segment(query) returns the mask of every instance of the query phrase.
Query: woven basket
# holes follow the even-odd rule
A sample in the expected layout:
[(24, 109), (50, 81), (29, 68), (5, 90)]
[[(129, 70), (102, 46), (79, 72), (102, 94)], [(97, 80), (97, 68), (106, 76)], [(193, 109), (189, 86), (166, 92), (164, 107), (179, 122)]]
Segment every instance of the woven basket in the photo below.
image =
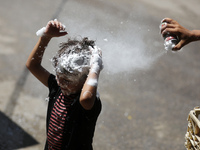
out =
[(186, 139), (185, 145), (186, 149), (189, 150), (200, 150), (200, 122), (198, 118), (198, 117), (200, 113), (200, 107), (195, 107), (194, 110), (191, 110), (188, 116), (188, 126), (187, 131), (185, 135), (185, 141)]

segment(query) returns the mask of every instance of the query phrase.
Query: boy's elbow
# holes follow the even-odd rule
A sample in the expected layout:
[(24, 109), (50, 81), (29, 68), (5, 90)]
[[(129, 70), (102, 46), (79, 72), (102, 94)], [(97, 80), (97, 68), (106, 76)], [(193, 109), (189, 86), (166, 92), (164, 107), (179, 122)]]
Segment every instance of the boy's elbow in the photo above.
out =
[(26, 64), (25, 64), (27, 69), (30, 69), (30, 65), (27, 61)]
[(91, 110), (94, 104), (95, 99), (93, 98), (83, 98), (85, 99), (80, 99), (80, 103), (83, 108), (87, 110)]
[(27, 69), (32, 72), (32, 71), (37, 70), (38, 70), (40, 66), (39, 65), (35, 65), (31, 63), (28, 61), (27, 60), (26, 65)]
[(30, 62), (27, 61), (26, 64), (25, 64), (27, 69), (30, 70), (33, 68), (33, 67)]

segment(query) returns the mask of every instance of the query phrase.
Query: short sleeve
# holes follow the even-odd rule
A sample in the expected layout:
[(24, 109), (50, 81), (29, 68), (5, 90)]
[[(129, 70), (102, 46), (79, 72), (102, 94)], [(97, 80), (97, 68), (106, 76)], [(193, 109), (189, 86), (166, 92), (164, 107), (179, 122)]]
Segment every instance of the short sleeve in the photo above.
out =
[(100, 99), (96, 97), (96, 99), (94, 105), (91, 110), (84, 110), (85, 114), (88, 119), (96, 119), (99, 115), (101, 111), (102, 107), (101, 100)]

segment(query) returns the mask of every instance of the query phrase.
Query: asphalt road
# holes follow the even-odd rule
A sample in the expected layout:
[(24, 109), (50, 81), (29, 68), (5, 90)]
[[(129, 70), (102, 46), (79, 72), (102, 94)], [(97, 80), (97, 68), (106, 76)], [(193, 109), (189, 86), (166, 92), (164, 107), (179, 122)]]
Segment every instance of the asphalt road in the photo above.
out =
[(35, 34), (37, 30), (46, 25), (49, 20), (56, 18), (66, 25), (67, 30), (69, 34), (65, 37), (53, 39), (48, 46), (43, 60), (43, 64), (49, 71), (53, 72), (50, 60), (58, 48), (58, 44), (63, 41), (68, 37), (83, 37), (87, 36), (91, 39), (95, 39), (97, 44), (103, 50), (104, 69), (101, 74), (99, 82), (99, 90), (103, 105), (103, 109), (97, 123), (93, 146), (95, 150), (181, 150), (185, 149), (184, 145), (187, 126), (187, 118), (189, 111), (200, 104), (200, 82), (199, 78), (200, 72), (200, 62), (199, 64), (200, 53), (199, 49), (200, 43), (196, 42), (186, 46), (179, 52), (174, 53), (164, 50), (163, 41), (159, 33), (159, 25), (161, 20), (165, 17), (169, 17), (175, 19), (185, 27), (189, 29), (200, 29), (199, 25), (200, 19), (199, 0), (194, 0), (186, 1), (178, 0), (174, 1), (170, 0), (122, 0), (59, 0), (55, 1), (51, 0), (0, 0), (0, 90), (0, 149), (5, 150), (19, 149), (22, 150), (39, 150), (43, 149), (45, 138), (45, 122), (47, 102), (45, 100), (49, 91), (44, 87), (29, 73), (25, 67), (25, 63), (38, 38)]

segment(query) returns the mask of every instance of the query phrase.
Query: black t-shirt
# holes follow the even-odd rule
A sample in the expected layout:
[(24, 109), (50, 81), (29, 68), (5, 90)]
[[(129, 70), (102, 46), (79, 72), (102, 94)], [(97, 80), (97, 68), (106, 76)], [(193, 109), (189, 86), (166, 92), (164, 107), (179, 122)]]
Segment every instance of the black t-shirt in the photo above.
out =
[[(95, 128), (96, 122), (99, 115), (101, 111), (101, 102), (99, 98), (96, 98), (93, 108), (90, 110), (86, 110), (81, 106), (79, 102), (79, 99), (80, 93), (71, 105), (70, 109), (66, 118), (65, 127), (65, 129), (63, 141), (62, 150), (93, 150), (92, 145)], [(48, 81), (49, 93), (49, 101), (47, 113), (47, 122), (46, 129), (47, 127), (47, 132), (48, 134), (48, 130), (51, 113), (54, 106), (55, 101), (59, 98), (58, 97), (61, 93), (60, 87), (58, 85), (54, 75), (50, 74)], [(46, 143), (45, 150), (48, 149), (48, 145), (46, 141)]]

